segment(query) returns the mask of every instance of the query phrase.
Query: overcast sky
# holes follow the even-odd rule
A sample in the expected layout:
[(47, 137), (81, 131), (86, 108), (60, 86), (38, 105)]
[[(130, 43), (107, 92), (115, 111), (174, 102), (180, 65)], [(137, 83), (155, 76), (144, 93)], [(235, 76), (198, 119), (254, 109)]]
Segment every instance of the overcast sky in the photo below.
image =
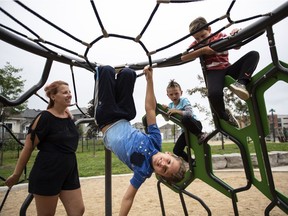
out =
[[(171, 4), (161, 4), (141, 40), (150, 52), (167, 45), (187, 35), (190, 22), (198, 16), (204, 16), (209, 22), (225, 14), (232, 1), (228, 0), (208, 0), (191, 3)], [(83, 41), (90, 43), (102, 34), (97, 20), (89, 0), (61, 0), (57, 1), (45, 0), (30, 0), (21, 2), (64, 30)], [(108, 33), (135, 37), (141, 32), (156, 4), (156, 0), (96, 0), (95, 4), (101, 18), (102, 23)], [(166, 104), (170, 102), (166, 94), (166, 86), (171, 79), (175, 79), (182, 87), (184, 97), (188, 97), (192, 104), (196, 102), (208, 106), (207, 98), (202, 99), (199, 95), (188, 96), (186, 90), (200, 85), (196, 75), (202, 74), (199, 59), (183, 65), (171, 67), (154, 69), (155, 93), (158, 102)], [(87, 54), (90, 61), (114, 66), (119, 64), (143, 62), (149, 60), (139, 43), (122, 39), (112, 38), (105, 38), (96, 43)], [(10, 13), (43, 38), (64, 47), (83, 55), (87, 48), (66, 36), (29, 13), (13, 1), (1, 0), (0, 5), (3, 9)], [(25, 81), (25, 90), (29, 89), (39, 81), (45, 64), (45, 59), (15, 47), (0, 40), (0, 65), (1, 69), (9, 61), (15, 68), (23, 68), (21, 75)], [(270, 12), (283, 4), (287, 0), (237, 0), (230, 13), (231, 19), (235, 21), (249, 17)], [(244, 46), (239, 50), (230, 50), (230, 62), (234, 62), (248, 51), (255, 50), (260, 53), (260, 61), (255, 73), (259, 71), (272, 62), (266, 34), (263, 35)], [(92, 98), (94, 86), (93, 73), (82, 68), (74, 67), (78, 103), (80, 107), (87, 107), (88, 103)], [(279, 114), (288, 114), (287, 108), (288, 104), (287, 83), (278, 82), (265, 93), (265, 97), (267, 112), (272, 108)], [(287, 45), (288, 25), (288, 18), (273, 26), (279, 59), (287, 63), (288, 59)], [(146, 84), (145, 78), (142, 76), (137, 79), (134, 94), (137, 111), (137, 116), (131, 123), (140, 121), (145, 112), (144, 107), (145, 88)], [(47, 83), (61, 79), (69, 82), (74, 97), (74, 92), (70, 67), (65, 64), (54, 62)], [(152, 56), (152, 60), (169, 57), (184, 52), (193, 40), (190, 36), (188, 39)], [(31, 37), (36, 38), (4, 14), (0, 11), (0, 23)], [(45, 109), (47, 104), (35, 95), (28, 100), (28, 108)], [(224, 32), (229, 34), (233, 28), (244, 28), (257, 20), (257, 19), (229, 26)], [(212, 25), (212, 31), (215, 31), (229, 23), (225, 19)], [(204, 129), (208, 132), (211, 128), (207, 121), (203, 121)], [(194, 110), (199, 119), (203, 119), (204, 115), (197, 110)], [(167, 123), (160, 117), (158, 121), (160, 126)], [(42, 89), (37, 93), (45, 97)], [(65, 54), (62, 50), (58, 52)]]

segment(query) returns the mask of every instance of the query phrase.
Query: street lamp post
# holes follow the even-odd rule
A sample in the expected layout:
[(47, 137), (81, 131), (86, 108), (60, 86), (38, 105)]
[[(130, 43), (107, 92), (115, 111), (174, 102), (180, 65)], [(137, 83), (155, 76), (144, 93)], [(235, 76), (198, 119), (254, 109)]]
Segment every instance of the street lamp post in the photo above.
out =
[(274, 144), (275, 142), (275, 129), (274, 118), (274, 114), (275, 110), (273, 108), (268, 111), (271, 112), (272, 122), (272, 127), (273, 139)]
[[(0, 104), (0, 119), (1, 129), (0, 127), (1, 131), (0, 148), (0, 166), (4, 165), (3, 164), (3, 153), (4, 149), (3, 151), (4, 145), (4, 126), (3, 128), (4, 122), (4, 105), (2, 104)], [(0, 94), (2, 94), (3, 90), (2, 86), (0, 86)]]

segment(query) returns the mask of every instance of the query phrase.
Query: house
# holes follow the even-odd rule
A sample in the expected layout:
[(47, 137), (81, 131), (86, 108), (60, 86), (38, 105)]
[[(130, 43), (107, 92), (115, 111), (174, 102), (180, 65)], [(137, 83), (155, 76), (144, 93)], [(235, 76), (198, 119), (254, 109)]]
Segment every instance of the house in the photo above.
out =
[[(73, 115), (73, 119), (75, 122), (80, 119), (90, 118), (87, 113), (88, 109), (84, 107), (82, 107), (82, 108), (70, 110), (71, 114)], [(88, 123), (80, 123), (82, 124), (78, 125), (81, 129), (82, 133), (81, 132), (82, 136), (86, 136), (86, 133), (89, 128), (87, 126), (90, 124)]]
[[(18, 139), (22, 140), (26, 139), (25, 138), (26, 133), (27, 135), (28, 129), (33, 120), (42, 110), (28, 109), (25, 110), (25, 111), (17, 115), (13, 116), (7, 117), (5, 121), (5, 125), (9, 128)], [(162, 139), (166, 141), (177, 140), (181, 133), (181, 131), (180, 127), (174, 124), (171, 124), (167, 123), (159, 128), (161, 133)], [(87, 112), (87, 108), (79, 108), (81, 109), (76, 109), (70, 110), (70, 111), (73, 116), (75, 121), (79, 120), (80, 119), (87, 118), (86, 114)], [(144, 132), (144, 127), (142, 123), (141, 122), (137, 122), (133, 124), (134, 127)], [(83, 134), (88, 130), (88, 126), (87, 128), (88, 123), (84, 123), (82, 126)], [(8, 135), (6, 130), (6, 134)]]
[[(159, 128), (161, 134), (162, 140), (167, 141), (171, 141), (175, 142), (181, 134), (182, 133), (181, 129), (178, 125), (174, 124), (170, 124), (168, 123), (160, 127)], [(141, 122), (137, 122), (132, 125), (132, 126), (138, 129), (143, 132), (145, 132), (144, 126)]]
[(268, 136), (266, 138), (267, 140), (272, 141), (274, 142), (278, 140), (280, 142), (287, 142), (288, 140), (288, 115), (283, 115), (271, 114), (273, 115), (268, 115), (269, 126), (270, 132)]
[[(22, 113), (12, 116), (6, 117), (4, 124), (7, 126), (18, 139), (23, 140), (28, 131), (29, 126), (33, 120), (42, 110), (36, 109), (25, 109)], [(272, 119), (272, 115), (267, 116), (270, 129), (270, 134), (266, 137), (267, 141), (276, 139), (278, 141), (287, 141), (288, 137), (288, 115), (278, 115), (274, 114)], [(178, 125), (172, 124), (167, 123), (159, 128), (161, 133), (162, 139), (165, 141), (176, 141), (181, 133), (181, 129)], [(87, 118), (86, 114), (87, 112), (87, 108), (82, 108), (78, 109), (74, 109), (70, 111), (74, 117), (75, 121), (80, 119)], [(134, 127), (144, 132), (144, 125), (140, 122), (136, 122), (138, 123), (133, 124)], [(82, 127), (84, 133), (88, 130), (87, 123), (84, 123)], [(5, 137), (9, 135), (6, 129), (4, 127), (4, 135)]]
[[(42, 110), (38, 109), (30, 109), (28, 108), (19, 114), (7, 117), (6, 118), (4, 123), (18, 139), (23, 140), (28, 131), (28, 129), (33, 120)], [(87, 108), (81, 108), (81, 112), (79, 109), (75, 109), (70, 111), (74, 117), (74, 121), (85, 117), (85, 113), (87, 112)], [(4, 129), (4, 134), (8, 136), (8, 133), (6, 129)]]
[(143, 124), (141, 123), (143, 122), (137, 122), (133, 124), (132, 125), (132, 126), (143, 132), (145, 132), (145, 129)]
[(168, 123), (164, 125), (160, 127), (159, 127), (161, 134), (163, 140), (168, 141), (173, 141), (175, 142), (181, 134), (182, 133), (181, 129), (178, 125), (174, 124), (170, 124)]
[[(12, 116), (6, 117), (4, 124), (8, 127), (15, 136), (20, 140), (24, 140), (29, 127), (33, 120), (42, 110), (37, 109), (27, 109), (22, 112), (22, 113)], [(4, 136), (8, 133), (6, 129), (3, 131), (6, 132)]]
[(76, 109), (70, 110), (70, 111), (73, 116), (75, 121), (80, 119), (87, 118), (87, 115), (86, 117), (88, 109), (84, 107), (82, 108)]

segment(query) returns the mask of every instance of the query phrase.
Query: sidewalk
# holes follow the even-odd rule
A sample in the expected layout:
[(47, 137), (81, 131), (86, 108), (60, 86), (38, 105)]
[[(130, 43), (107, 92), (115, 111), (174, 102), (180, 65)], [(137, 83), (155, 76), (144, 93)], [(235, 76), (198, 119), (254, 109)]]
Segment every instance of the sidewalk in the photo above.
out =
[[(217, 169), (213, 171), (218, 172), (241, 172), (243, 171), (244, 173), (244, 169), (243, 168), (239, 168), (233, 169), (226, 168), (224, 169)], [(279, 166), (278, 167), (274, 167), (270, 168), (272, 169), (272, 172), (288, 172), (288, 166)], [(259, 169), (257, 168), (255, 168), (254, 171), (259, 172)]]

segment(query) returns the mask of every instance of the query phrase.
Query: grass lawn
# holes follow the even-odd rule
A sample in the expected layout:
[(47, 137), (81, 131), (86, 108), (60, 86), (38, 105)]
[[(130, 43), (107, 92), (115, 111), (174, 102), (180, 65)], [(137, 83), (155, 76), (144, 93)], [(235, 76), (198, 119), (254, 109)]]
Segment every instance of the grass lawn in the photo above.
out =
[[(78, 164), (80, 177), (84, 177), (104, 175), (105, 173), (105, 151), (103, 146), (97, 149), (95, 147), (79, 146), (77, 153)], [(0, 166), (0, 176), (3, 178), (7, 178), (13, 171), (17, 161), (18, 152), (14, 151), (4, 151), (2, 157), (2, 166)], [(222, 154), (239, 153), (238, 147), (234, 144), (225, 144), (223, 150), (221, 145), (211, 145), (211, 150), (212, 154)], [(112, 153), (112, 174), (116, 174), (131, 173), (131, 171), (119, 160)], [(267, 147), (268, 151), (288, 151), (288, 143), (267, 143)], [(34, 151), (27, 165), (27, 171), (26, 178), (24, 173), (21, 178), (23, 180), (27, 179), (32, 166), (34, 162), (37, 151)], [(162, 152), (168, 151), (172, 152), (174, 145), (173, 143), (163, 143), (162, 148)], [(249, 146), (249, 150), (251, 153), (255, 153), (254, 147), (252, 143)], [(3, 181), (0, 180), (0, 186), (3, 185)]]

